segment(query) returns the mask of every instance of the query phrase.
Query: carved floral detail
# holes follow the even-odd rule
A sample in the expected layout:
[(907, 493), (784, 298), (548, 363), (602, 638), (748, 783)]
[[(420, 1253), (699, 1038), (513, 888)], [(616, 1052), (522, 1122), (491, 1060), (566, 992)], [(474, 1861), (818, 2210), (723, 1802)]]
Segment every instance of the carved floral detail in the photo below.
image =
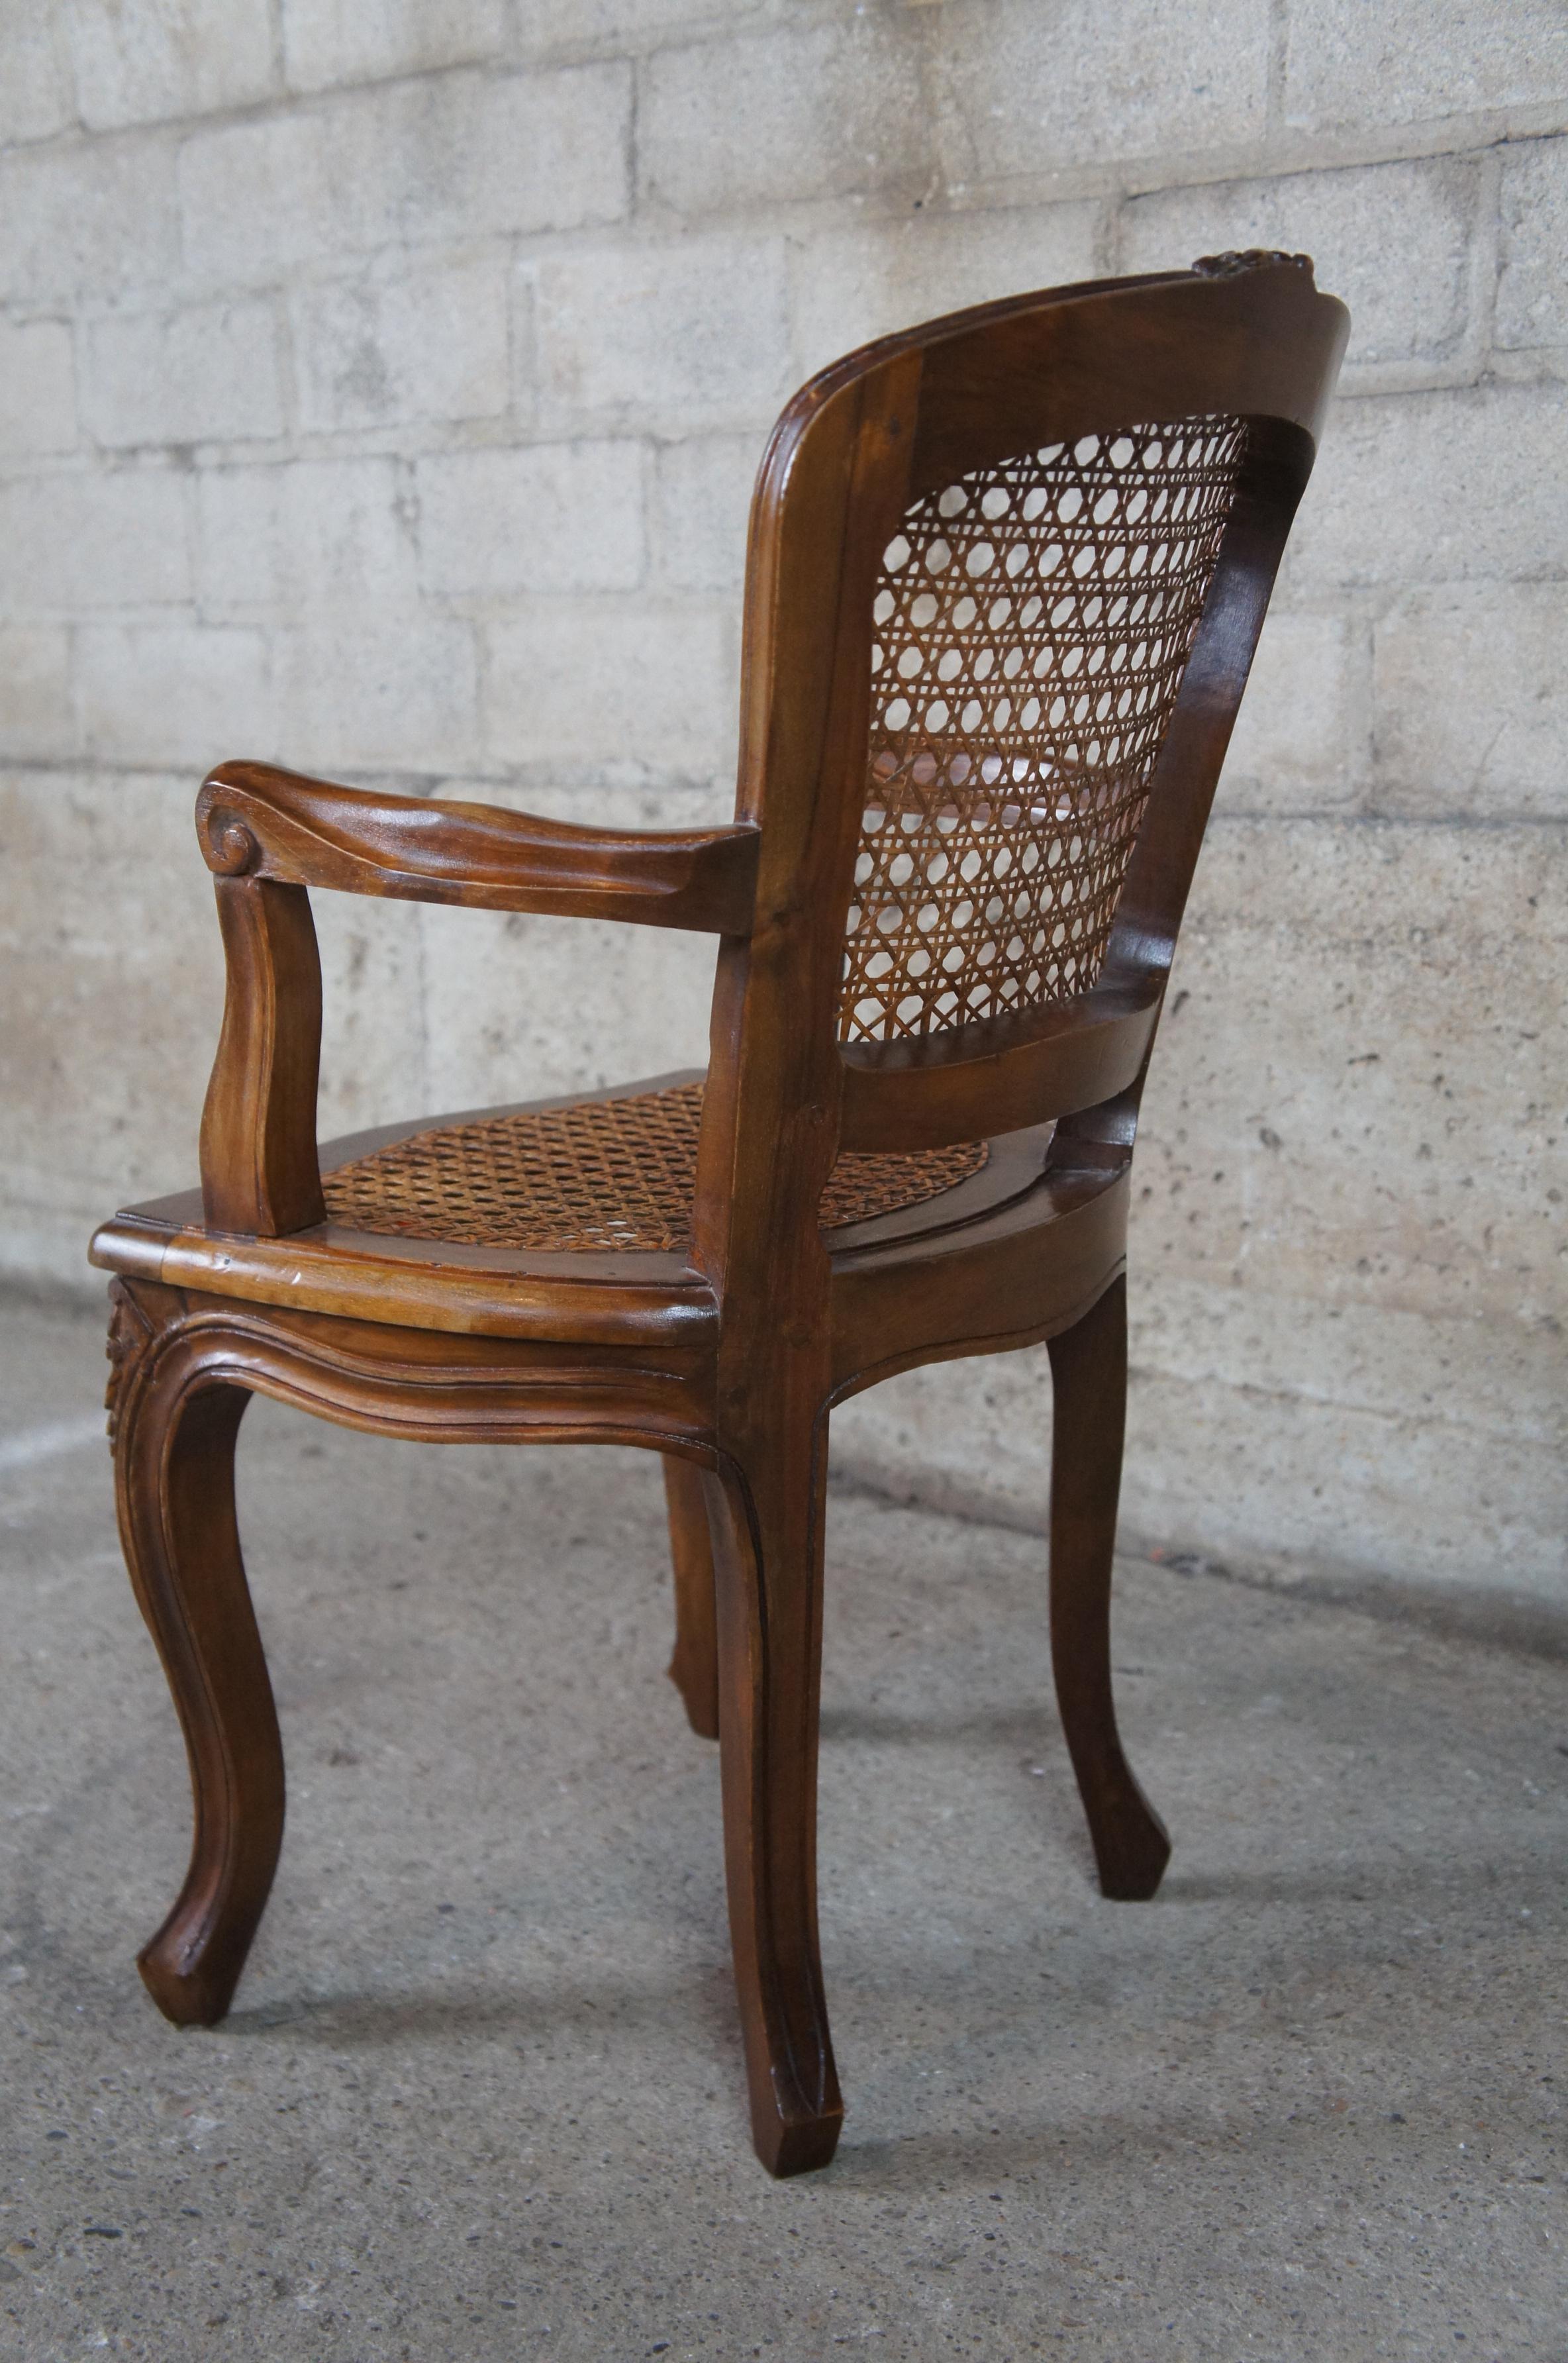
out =
[(106, 1429), (111, 1449), (116, 1442), (122, 1410), (135, 1370), (153, 1335), (152, 1326), (123, 1281), (116, 1280), (110, 1284), (110, 1326), (105, 1348), (110, 1366), (104, 1401), (107, 1415)]

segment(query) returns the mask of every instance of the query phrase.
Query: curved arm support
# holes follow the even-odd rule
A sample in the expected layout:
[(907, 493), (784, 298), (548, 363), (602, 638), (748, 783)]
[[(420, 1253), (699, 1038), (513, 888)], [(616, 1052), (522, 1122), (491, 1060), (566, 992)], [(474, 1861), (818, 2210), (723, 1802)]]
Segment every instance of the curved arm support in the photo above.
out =
[(233, 762), (218, 767), (204, 784), (196, 807), (197, 832), (208, 866), (222, 876), (511, 911), (616, 919), (723, 935), (745, 936), (751, 931), (759, 832), (748, 825), (685, 831), (619, 831), (557, 822), (480, 804), (371, 793), (257, 763)]
[(213, 1230), (260, 1237), (286, 1236), (326, 1220), (315, 1132), (322, 1008), (320, 960), (305, 888), (252, 877), (219, 877), (215, 891), (227, 971), (225, 1018), (201, 1121), (200, 1159), (204, 1220)]

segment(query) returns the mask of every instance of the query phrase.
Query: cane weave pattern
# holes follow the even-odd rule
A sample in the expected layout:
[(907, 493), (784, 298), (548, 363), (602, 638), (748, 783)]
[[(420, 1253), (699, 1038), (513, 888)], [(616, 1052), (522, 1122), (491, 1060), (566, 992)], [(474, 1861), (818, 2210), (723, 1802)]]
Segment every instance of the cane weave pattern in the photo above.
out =
[[(703, 1086), (693, 1082), (648, 1093), (491, 1118), (424, 1131), (323, 1176), (328, 1217), (362, 1232), (541, 1251), (683, 1251), (690, 1243)], [(988, 1154), (985, 1142), (928, 1151), (845, 1155), (822, 1194), (819, 1221), (826, 1230), (924, 1202), (981, 1170)]]
[(871, 738), (863, 830), (848, 919), (839, 1032), (845, 1040), (910, 1037), (1078, 993), (1094, 984), (1229, 516), (1245, 432), (1235, 417), (1205, 416), (1048, 447), (968, 474), (913, 504), (885, 555), (875, 597)]

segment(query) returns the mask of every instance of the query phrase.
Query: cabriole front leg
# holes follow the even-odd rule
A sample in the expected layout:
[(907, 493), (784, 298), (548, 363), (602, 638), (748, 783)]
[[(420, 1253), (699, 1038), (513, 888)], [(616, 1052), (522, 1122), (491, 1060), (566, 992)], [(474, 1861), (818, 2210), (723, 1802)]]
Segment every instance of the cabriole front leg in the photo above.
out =
[[(204, 1375), (198, 1360), (177, 1346), (160, 1357), (154, 1337), (122, 1390), (114, 1443), (117, 1503), (124, 1552), (136, 1595), (161, 1658), (184, 1734), (194, 1796), (194, 1837), (188, 1876), (170, 1914), (138, 1958), (142, 1977), (162, 2013), (176, 2025), (213, 2025), (226, 2013), (270, 1892), (281, 1847), (284, 1815), (283, 1763), (273, 1698), (240, 1554), (234, 1505), (233, 1453), (248, 1392)], [(126, 1321), (124, 1296), (116, 1326)]]

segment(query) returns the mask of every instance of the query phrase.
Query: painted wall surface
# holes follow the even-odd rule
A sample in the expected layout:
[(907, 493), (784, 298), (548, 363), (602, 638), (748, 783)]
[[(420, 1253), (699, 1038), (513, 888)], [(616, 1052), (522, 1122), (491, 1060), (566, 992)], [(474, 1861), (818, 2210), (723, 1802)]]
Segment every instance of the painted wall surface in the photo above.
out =
[[(750, 479), (770, 419), (803, 374), (868, 337), (971, 300), (1253, 244), (1309, 250), (1356, 316), (1343, 390), (1286, 570), (1203, 860), (1148, 1106), (1133, 1245), (1134, 1387), (1126, 1518), (1132, 1531), (1220, 1553), (1279, 1552), (1414, 1581), (1564, 1592), (1564, 820), (1568, 815), (1568, 18), (1558, 0), (65, 0), (0, 13), (0, 682), (4, 1263), (17, 1275), (79, 1279), (90, 1226), (115, 1204), (187, 1182), (221, 994), (216, 934), (189, 808), (205, 766), (244, 753), (397, 786), (621, 820), (722, 817), (732, 790), (742, 542)], [(328, 1006), (323, 1130), (701, 1061), (710, 952), (699, 940), (321, 898)], [(1036, 1525), (1045, 1509), (1044, 1361), (1028, 1355), (903, 1378), (840, 1416), (841, 1465), (881, 1483)]]

